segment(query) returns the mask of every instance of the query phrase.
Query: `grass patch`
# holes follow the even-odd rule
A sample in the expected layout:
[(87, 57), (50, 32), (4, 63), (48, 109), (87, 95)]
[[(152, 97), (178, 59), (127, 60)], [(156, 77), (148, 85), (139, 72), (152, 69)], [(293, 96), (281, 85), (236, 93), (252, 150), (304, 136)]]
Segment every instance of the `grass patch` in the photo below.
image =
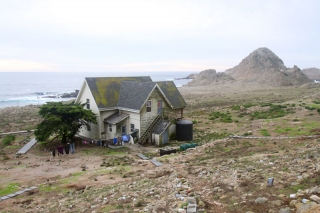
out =
[(2, 196), (10, 194), (15, 192), (19, 190), (19, 185), (16, 183), (11, 183), (5, 186), (0, 187), (0, 196)]
[(9, 145), (11, 146), (7, 146), (6, 149), (20, 149), (21, 147), (22, 146), (14, 145)]
[(249, 136), (253, 134), (253, 132), (247, 132), (242, 135), (244, 136)]
[(212, 112), (211, 114), (210, 112), (209, 119), (209, 120), (213, 120), (222, 122), (227, 123), (232, 123), (233, 121), (229, 112), (228, 113), (216, 112)]
[(107, 149), (104, 151), (104, 155), (116, 155), (123, 154), (123, 155), (130, 151), (130, 149), (126, 147), (120, 147), (122, 148), (112, 149)]
[(221, 133), (213, 132), (214, 133), (209, 133), (202, 135), (198, 138), (194, 140), (194, 142), (199, 144), (201, 143), (205, 143), (216, 140), (221, 139), (222, 139), (228, 136), (229, 134), (225, 132)]
[(81, 172), (72, 173), (72, 177), (77, 177), (82, 175), (86, 172), (83, 171), (79, 171)]
[(267, 136), (265, 137), (269, 136), (270, 136), (270, 135), (267, 129), (262, 129), (261, 128), (260, 133), (262, 136)]
[(271, 119), (276, 118), (283, 117), (288, 114), (293, 113), (295, 113), (294, 109), (290, 108), (287, 108), (287, 106), (279, 105), (275, 105), (271, 104), (269, 107), (269, 109), (265, 111), (256, 111), (250, 115), (252, 119)]

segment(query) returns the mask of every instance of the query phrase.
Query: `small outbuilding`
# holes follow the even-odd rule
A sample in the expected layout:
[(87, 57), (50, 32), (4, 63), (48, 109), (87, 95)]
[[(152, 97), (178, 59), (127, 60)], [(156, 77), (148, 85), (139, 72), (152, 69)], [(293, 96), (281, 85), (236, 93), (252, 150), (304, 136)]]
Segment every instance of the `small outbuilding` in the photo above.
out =
[(170, 121), (165, 120), (161, 120), (163, 121), (160, 121), (153, 131), (152, 134), (152, 142), (158, 146), (166, 144), (169, 142), (169, 131)]

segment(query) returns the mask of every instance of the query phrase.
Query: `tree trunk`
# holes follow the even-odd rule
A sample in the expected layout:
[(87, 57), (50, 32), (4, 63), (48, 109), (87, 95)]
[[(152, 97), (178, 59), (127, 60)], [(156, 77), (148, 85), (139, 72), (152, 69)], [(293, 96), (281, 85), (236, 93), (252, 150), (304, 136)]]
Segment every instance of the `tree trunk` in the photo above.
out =
[(61, 143), (64, 144), (68, 143), (67, 142), (67, 138), (65, 134), (63, 134), (62, 137)]

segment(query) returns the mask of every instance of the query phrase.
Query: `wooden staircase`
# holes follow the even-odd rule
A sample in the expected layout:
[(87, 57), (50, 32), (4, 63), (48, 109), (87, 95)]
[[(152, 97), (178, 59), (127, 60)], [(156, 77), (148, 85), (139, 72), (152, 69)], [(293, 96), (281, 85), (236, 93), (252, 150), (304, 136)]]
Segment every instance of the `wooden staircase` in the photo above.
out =
[(141, 136), (140, 139), (140, 143), (141, 145), (145, 143), (146, 141), (150, 136), (152, 132), (152, 131), (156, 126), (162, 119), (161, 113), (160, 115), (159, 113), (152, 122)]

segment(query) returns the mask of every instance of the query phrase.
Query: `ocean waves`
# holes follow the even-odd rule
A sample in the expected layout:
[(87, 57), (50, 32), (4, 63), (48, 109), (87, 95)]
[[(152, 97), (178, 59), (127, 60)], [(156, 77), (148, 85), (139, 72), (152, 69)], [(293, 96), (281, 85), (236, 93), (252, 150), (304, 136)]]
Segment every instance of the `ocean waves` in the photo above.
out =
[[(129, 76), (133, 76), (132, 73), (115, 73), (105, 72), (101, 73), (97, 72), (81, 72), (77, 73), (65, 72), (21, 72), (20, 73), (0, 72), (0, 78), (3, 82), (0, 86), (0, 108), (12, 106), (39, 105), (54, 101), (65, 101), (75, 99), (76, 96), (70, 94), (80, 89), (84, 81), (85, 77), (92, 76), (100, 77)], [(191, 80), (185, 79), (175, 80), (178, 78), (182, 78), (188, 76), (191, 72), (159, 72), (155, 73), (149, 72), (151, 73), (135, 73), (134, 76), (143, 76), (150, 75), (153, 81), (174, 81), (177, 87), (180, 87), (188, 83)]]

